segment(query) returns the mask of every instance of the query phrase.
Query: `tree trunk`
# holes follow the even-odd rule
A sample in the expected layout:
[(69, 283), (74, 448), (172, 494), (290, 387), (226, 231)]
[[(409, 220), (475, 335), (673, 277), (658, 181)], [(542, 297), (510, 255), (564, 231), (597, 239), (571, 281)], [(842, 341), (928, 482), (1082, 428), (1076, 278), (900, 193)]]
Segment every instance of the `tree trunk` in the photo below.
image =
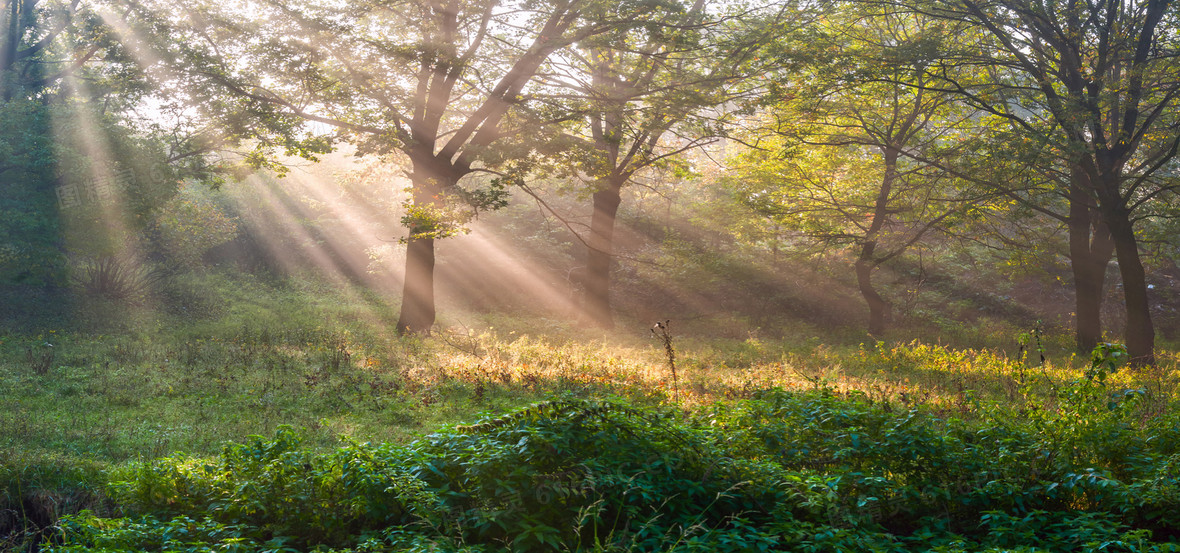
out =
[(1081, 256), (1075, 254), (1071, 264), (1075, 287), (1075, 310), (1076, 316), (1075, 341), (1079, 352), (1090, 352), (1102, 338), (1101, 310), (1105, 283), (1105, 273), (1109, 258), (1100, 260), (1096, 255), (1087, 253)]
[(401, 310), (396, 329), (399, 335), (416, 334), (428, 334), (435, 321), (436, 313), (434, 291), (434, 269), (435, 263), (434, 238), (411, 238), (407, 244), (405, 274)]
[(872, 272), (884, 261), (876, 257), (878, 238), (889, 218), (889, 203), (891, 191), (898, 175), (897, 168), (900, 149), (892, 147), (883, 147), (882, 154), (884, 169), (881, 184), (874, 202), (872, 220), (865, 233), (855, 266), (855, 270), (859, 289), (869, 308), (870, 314), (868, 328), (869, 334), (878, 335), (884, 331), (886, 321), (889, 317), (890, 305), (874, 288), (871, 281)]
[(1122, 280), (1127, 316), (1127, 322), (1124, 339), (1132, 364), (1140, 366), (1154, 364), (1154, 327), (1151, 319), (1145, 272), (1138, 250), (1137, 242), (1129, 216), (1125, 209), (1108, 209), (1103, 214), (1109, 228), (1114, 245)]
[[(435, 259), (434, 236), (422, 229), (411, 228), (406, 253), (406, 260), (401, 310), (396, 328), (398, 335), (417, 334), (429, 334), (436, 318), (434, 278)], [(462, 175), (453, 166), (429, 154), (429, 150), (424, 148), (425, 152), (411, 158), (414, 169), (410, 176), (415, 206), (439, 206), (442, 193), (454, 187)], [(419, 232), (427, 235), (418, 236)]]
[[(1084, 353), (1090, 352), (1102, 338), (1101, 308), (1103, 303), (1106, 271), (1114, 251), (1114, 245), (1107, 227), (1096, 215), (1076, 183), (1071, 187), (1070, 204), (1070, 215), (1068, 219), (1070, 257), (1075, 289), (1075, 339), (1077, 348)], [(1075, 179), (1080, 178), (1075, 172)]]
[(869, 316), (868, 333), (875, 336), (884, 332), (885, 325), (890, 316), (890, 305), (875, 289), (871, 281), (871, 276), (876, 267), (872, 260), (872, 247), (867, 243), (861, 250), (860, 257), (855, 264), (855, 270), (859, 289), (869, 308)]
[(607, 182), (593, 196), (593, 209), (590, 234), (588, 242), (587, 267), (585, 281), (584, 311), (590, 322), (598, 327), (609, 329), (614, 327), (610, 298), (610, 272), (613, 261), (613, 234), (618, 209), (621, 202), (621, 183)]
[(17, 53), (22, 33), (20, 7), (22, 3), (20, 0), (10, 0), (3, 10), (0, 10), (0, 101), (7, 102), (12, 99), (15, 80), (14, 67)]

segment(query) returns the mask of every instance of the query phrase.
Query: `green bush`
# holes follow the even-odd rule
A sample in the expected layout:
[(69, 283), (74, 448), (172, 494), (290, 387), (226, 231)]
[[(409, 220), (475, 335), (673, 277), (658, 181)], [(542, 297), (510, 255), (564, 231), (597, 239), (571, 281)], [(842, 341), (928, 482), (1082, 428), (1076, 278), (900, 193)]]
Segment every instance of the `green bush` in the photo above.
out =
[(255, 438), (247, 444), (228, 446), (219, 460), (169, 458), (140, 464), (118, 473), (111, 494), (127, 518), (104, 520), (85, 513), (65, 522), (63, 551), (169, 549), (182, 545), (173, 537), (180, 531), (189, 542), (181, 549), (199, 551), (233, 542), (243, 550), (261, 550), (279, 544), (304, 550), (313, 547), (361, 547), (370, 542), (403, 542), (408, 528), (430, 543), (476, 544), (519, 551), (548, 551), (571, 547), (658, 551), (676, 547), (698, 550), (765, 550), (777, 539), (755, 528), (765, 527), (780, 495), (775, 485), (774, 471), (761, 464), (719, 456), (706, 450), (697, 432), (677, 424), (670, 413), (632, 409), (618, 404), (565, 401), (543, 404), (511, 415), (433, 435), (405, 448), (353, 444), (328, 454), (314, 455), (300, 448), (297, 435), (282, 429), (273, 440)]
[(394, 459), (390, 459), (391, 450), (352, 444), (325, 455), (315, 455), (300, 447), (300, 439), (290, 428), (283, 428), (269, 441), (257, 436), (247, 443), (227, 445), (219, 459), (213, 461), (167, 458), (139, 464), (115, 475), (111, 495), (127, 514), (163, 519), (182, 517), (208, 517), (219, 531), (224, 527), (238, 528), (241, 537), (267, 544), (279, 538), (301, 546), (325, 544), (335, 546), (347, 544), (362, 531), (422, 520), (434, 507), (436, 499)]
[[(671, 413), (652, 409), (637, 409), (616, 403), (561, 401), (543, 404), (503, 417), (434, 436), (414, 449), (416, 474), (445, 496), (455, 524), (466, 541), (507, 543), (515, 550), (549, 550), (561, 548), (614, 547), (642, 550), (662, 550), (678, 545), (713, 543), (720, 546), (722, 536), (755, 522), (765, 524), (780, 498), (774, 471), (762, 464), (723, 456), (707, 448), (700, 430), (680, 425)], [(741, 539), (767, 545), (774, 539), (752, 535)], [(723, 541), (732, 545), (740, 542), (731, 536)]]
[(117, 473), (111, 494), (125, 518), (103, 519), (87, 513), (65, 520), (58, 551), (126, 550), (239, 551), (335, 550), (496, 551), (1174, 551), (1180, 490), (1180, 458), (1174, 437), (1159, 438), (1168, 423), (1142, 424), (1141, 405), (1124, 391), (1110, 390), (1101, 382), (1084, 379), (1062, 386), (1048, 404), (1020, 419), (996, 405), (980, 407), (980, 421), (943, 420), (922, 409), (908, 409), (826, 389), (792, 393), (776, 389), (692, 414), (661, 407), (636, 407), (613, 401), (556, 400), (468, 425), (448, 428), (405, 446), (349, 444), (327, 453), (310, 453), (291, 429), (229, 447), (215, 460), (172, 458), (139, 464)]

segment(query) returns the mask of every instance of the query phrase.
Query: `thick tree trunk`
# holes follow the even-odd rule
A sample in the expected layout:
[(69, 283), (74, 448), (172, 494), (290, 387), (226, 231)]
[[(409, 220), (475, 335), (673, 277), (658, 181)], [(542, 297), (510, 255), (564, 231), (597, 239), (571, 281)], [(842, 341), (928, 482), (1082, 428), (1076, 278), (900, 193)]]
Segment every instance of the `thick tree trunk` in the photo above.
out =
[(1102, 338), (1101, 308), (1103, 303), (1106, 271), (1115, 249), (1107, 226), (1097, 218), (1084, 196), (1075, 186), (1070, 199), (1070, 215), (1068, 221), (1070, 256), (1075, 288), (1076, 346), (1081, 351), (1087, 353), (1093, 349)]
[(1111, 209), (1105, 210), (1103, 214), (1111, 233), (1122, 279), (1127, 316), (1127, 322), (1124, 339), (1132, 363), (1136, 365), (1147, 365), (1154, 364), (1154, 327), (1151, 319), (1145, 272), (1138, 250), (1137, 241), (1133, 231), (1133, 226), (1125, 210)]
[(407, 244), (405, 274), (401, 310), (396, 329), (399, 335), (416, 334), (428, 334), (435, 321), (436, 314), (434, 290), (434, 268), (435, 264), (434, 243), (433, 238), (411, 238)]
[[(401, 309), (396, 329), (399, 335), (416, 334), (429, 334), (436, 318), (434, 276), (435, 260), (434, 235), (415, 236), (427, 230), (411, 228), (406, 253), (406, 260)], [(454, 187), (463, 174), (451, 165), (429, 154), (429, 149), (412, 158), (414, 170), (410, 177), (413, 188), (414, 206), (438, 205), (444, 192)]]
[(604, 184), (593, 196), (593, 209), (590, 234), (588, 241), (587, 267), (585, 281), (585, 293), (583, 309), (590, 322), (599, 327), (608, 329), (614, 326), (610, 297), (610, 273), (613, 262), (613, 234), (618, 209), (621, 202), (621, 184), (612, 182)]
[(855, 264), (855, 270), (859, 289), (869, 308), (869, 315), (868, 332), (872, 335), (879, 335), (884, 332), (885, 326), (890, 316), (890, 305), (875, 289), (871, 280), (872, 273), (876, 267), (872, 260), (872, 248), (866, 244), (862, 249), (860, 257)]
[(1088, 253), (1083, 257), (1075, 256), (1071, 264), (1075, 287), (1075, 311), (1076, 315), (1075, 342), (1079, 351), (1088, 352), (1093, 349), (1102, 338), (1101, 310), (1103, 299), (1107, 262)]

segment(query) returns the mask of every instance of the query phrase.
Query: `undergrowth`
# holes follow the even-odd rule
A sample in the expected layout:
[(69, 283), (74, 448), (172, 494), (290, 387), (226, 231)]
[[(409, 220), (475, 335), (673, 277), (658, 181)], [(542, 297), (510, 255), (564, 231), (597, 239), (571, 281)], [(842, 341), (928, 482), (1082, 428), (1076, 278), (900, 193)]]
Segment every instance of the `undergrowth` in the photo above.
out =
[(271, 438), (254, 437), (211, 458), (177, 456), (134, 463), (112, 473), (109, 493), (116, 507), (103, 515), (91, 510), (63, 519), (48, 551), (167, 551), (929, 551), (1041, 550), (1050, 551), (1180, 551), (1180, 445), (1177, 416), (1173, 412), (1143, 423), (1138, 397), (1085, 378), (1062, 387), (1054, 412), (1015, 421), (1004, 409), (983, 407), (976, 422), (940, 418), (923, 408), (903, 409), (825, 388), (796, 392), (772, 389), (689, 413), (663, 406), (640, 407), (616, 400), (558, 399), (468, 425), (450, 426), (406, 445), (349, 443), (327, 452), (314, 452), (302, 444), (300, 433), (283, 427)]
[[(198, 294), (218, 276), (211, 273), (188, 289), (180, 323), (166, 314), (137, 314), (137, 330), (64, 329), (0, 335), (0, 549), (80, 551), (665, 551), (1169, 551), (1180, 536), (1180, 440), (1175, 353), (1162, 351), (1156, 368), (1121, 369), (1118, 347), (1108, 345), (1094, 360), (1063, 354), (1050, 335), (1043, 345), (1013, 336), (1010, 350), (912, 341), (823, 341), (809, 333), (772, 338), (755, 332), (733, 339), (676, 333), (672, 351), (644, 325), (631, 333), (583, 335), (561, 322), (497, 320), (496, 328), (454, 325), (424, 339), (392, 337), (380, 330), (389, 310), (356, 308), (373, 298), (342, 300), (311, 284), (298, 290), (259, 281), (235, 281), (224, 306)], [(667, 363), (674, 354), (676, 379)]]

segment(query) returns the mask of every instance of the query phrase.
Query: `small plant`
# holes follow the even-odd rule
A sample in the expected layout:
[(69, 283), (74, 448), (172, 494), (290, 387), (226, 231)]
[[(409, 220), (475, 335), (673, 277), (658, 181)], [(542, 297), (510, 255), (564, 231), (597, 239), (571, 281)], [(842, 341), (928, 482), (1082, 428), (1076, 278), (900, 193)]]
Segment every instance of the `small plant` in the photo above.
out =
[(1027, 358), (1033, 346), (1040, 357), (1038, 366), (1043, 366), (1046, 360), (1042, 340), (1043, 333), (1041, 321), (1037, 321), (1036, 325), (1029, 332), (1023, 332), (1018, 336), (1019, 352), (1022, 361), (1027, 363)]
[(135, 303), (140, 301), (167, 277), (166, 273), (127, 256), (108, 256), (83, 261), (73, 274), (72, 279), (86, 294), (109, 299)]
[(678, 391), (678, 380), (675, 362), (675, 351), (672, 344), (672, 338), (668, 331), (670, 320), (666, 320), (663, 322), (658, 322), (651, 328), (651, 332), (662, 341), (665, 348), (666, 355), (671, 372), (673, 385), (673, 398), (678, 400), (679, 396)]
[(1086, 378), (1090, 380), (1097, 380), (1103, 383), (1107, 377), (1113, 374), (1130, 359), (1126, 346), (1115, 343), (1099, 343), (1091, 352), (1091, 366), (1086, 372)]
[(28, 346), (26, 350), (26, 361), (36, 374), (41, 375), (47, 374), (53, 363), (55, 356), (55, 352), (53, 344), (47, 342), (43, 342), (34, 346)]

